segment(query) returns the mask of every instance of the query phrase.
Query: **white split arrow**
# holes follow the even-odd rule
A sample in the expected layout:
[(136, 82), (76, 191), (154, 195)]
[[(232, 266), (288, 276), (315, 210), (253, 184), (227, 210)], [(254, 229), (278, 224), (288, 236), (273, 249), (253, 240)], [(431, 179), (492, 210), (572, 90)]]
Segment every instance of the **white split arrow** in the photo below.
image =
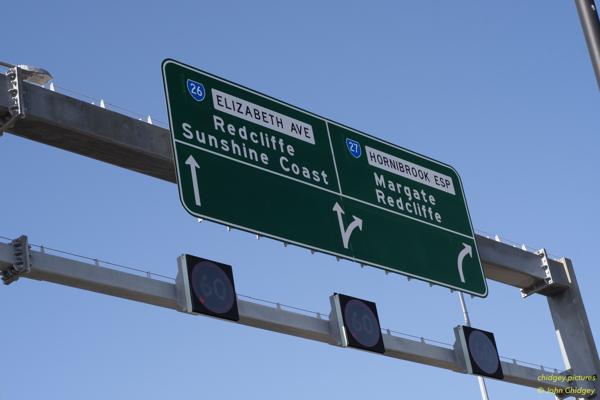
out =
[(463, 270), (463, 262), (464, 258), (468, 255), (472, 258), (472, 247), (466, 243), (462, 243), (464, 247), (460, 252), (458, 255), (457, 265), (460, 278), (461, 282), (465, 283), (464, 275)]
[(347, 228), (344, 228), (343, 218), (344, 212), (340, 205), (336, 202), (332, 210), (337, 214), (339, 224), (340, 232), (342, 236), (343, 244), (344, 248), (348, 249), (349, 240), (351, 235), (353, 231), (357, 228), (362, 231), (362, 219), (358, 218), (359, 217), (353, 215), (353, 221), (349, 224)]
[(199, 187), (197, 177), (197, 172), (196, 170), (200, 168), (199, 164), (197, 162), (191, 154), (184, 163), (189, 166), (191, 171), (193, 188), (194, 193), (195, 203), (197, 206), (201, 206), (201, 202), (200, 198)]

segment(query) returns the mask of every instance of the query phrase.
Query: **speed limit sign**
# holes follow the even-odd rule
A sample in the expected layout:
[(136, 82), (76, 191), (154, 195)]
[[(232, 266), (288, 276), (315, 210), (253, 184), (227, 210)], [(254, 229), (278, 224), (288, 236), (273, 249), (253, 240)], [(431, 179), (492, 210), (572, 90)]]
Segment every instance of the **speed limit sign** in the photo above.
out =
[(179, 302), (183, 307), (185, 312), (196, 314), (202, 314), (235, 321), (239, 320), (236, 295), (232, 270), (231, 266), (191, 255), (186, 254), (179, 257), (178, 291)]
[(384, 354), (385, 350), (379, 320), (375, 303), (341, 294), (335, 293), (331, 298), (332, 304), (339, 327), (339, 331), (341, 340), (341, 345)]

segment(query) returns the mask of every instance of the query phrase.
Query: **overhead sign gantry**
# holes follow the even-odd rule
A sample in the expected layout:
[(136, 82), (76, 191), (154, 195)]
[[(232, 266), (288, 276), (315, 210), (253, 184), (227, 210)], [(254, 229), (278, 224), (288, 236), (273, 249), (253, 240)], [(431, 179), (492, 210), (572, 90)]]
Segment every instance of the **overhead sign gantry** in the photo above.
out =
[[(492, 239), (476, 236), (487, 278), (519, 288), (523, 295), (539, 294), (546, 298), (566, 370), (550, 375), (549, 370), (524, 366), (516, 362), (500, 361), (504, 381), (553, 391), (562, 395), (589, 395), (597, 393), (598, 355), (573, 266), (568, 258), (556, 260), (547, 257), (545, 251), (533, 253)], [(169, 131), (164, 129), (37, 86), (24, 79), (21, 83), (25, 90), (16, 93), (21, 103), (26, 105), (26, 115), (8, 126), (12, 134), (99, 160), (171, 182), (177, 182)], [(6, 283), (14, 282), (19, 276), (56, 283), (182, 311), (175, 284), (49, 254), (42, 248), (38, 251), (29, 250), (26, 238), (22, 237), (9, 244), (0, 243), (0, 272)], [(281, 309), (239, 300), (239, 323), (332, 344), (340, 343), (332, 335), (332, 320), (323, 319), (319, 313), (314, 317)], [(457, 371), (465, 371), (465, 367), (456, 350), (398, 337), (389, 332), (383, 333), (384, 355)], [(13, 94), (0, 90), (0, 118), (9, 120)], [(199, 293), (204, 296), (211, 290), (203, 286), (203, 277), (219, 277), (202, 267), (199, 274)], [(474, 361), (490, 373), (494, 368), (488, 356)], [(217, 290), (223, 299), (229, 298), (220, 283), (213, 279), (212, 290)], [(0, 74), (0, 88), (13, 78)], [(470, 353), (462, 347), (464, 362)], [(184, 310), (203, 311), (186, 305)]]

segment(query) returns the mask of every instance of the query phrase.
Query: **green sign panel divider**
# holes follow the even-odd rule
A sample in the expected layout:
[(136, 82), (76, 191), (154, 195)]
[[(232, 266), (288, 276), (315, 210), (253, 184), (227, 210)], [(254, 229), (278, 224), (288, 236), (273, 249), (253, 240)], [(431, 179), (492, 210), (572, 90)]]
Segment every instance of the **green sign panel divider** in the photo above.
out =
[(183, 205), (190, 214), (261, 235), (423, 280), (482, 297), (487, 296), (487, 287), (460, 178), (452, 167), (363, 133), (173, 60), (165, 60), (162, 65), (180, 197)]

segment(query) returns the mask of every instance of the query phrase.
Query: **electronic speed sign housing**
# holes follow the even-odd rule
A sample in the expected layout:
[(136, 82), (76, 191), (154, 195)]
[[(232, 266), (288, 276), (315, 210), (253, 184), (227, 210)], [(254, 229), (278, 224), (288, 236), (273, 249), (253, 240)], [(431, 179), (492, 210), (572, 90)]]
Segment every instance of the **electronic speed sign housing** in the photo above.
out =
[(207, 315), (227, 320), (238, 321), (239, 317), (236, 294), (232, 270), (231, 266), (184, 253), (178, 260), (177, 292), (178, 304), (183, 312)]
[(504, 376), (496, 344), (493, 333), (463, 325), (455, 327), (455, 333), (459, 347), (459, 353), (463, 356), (466, 367), (468, 373), (502, 380)]
[(341, 294), (335, 293), (330, 298), (332, 306), (332, 314), (330, 319), (335, 330), (334, 335), (338, 337), (340, 346), (351, 347), (383, 354), (385, 351), (378, 315), (375, 303)]

